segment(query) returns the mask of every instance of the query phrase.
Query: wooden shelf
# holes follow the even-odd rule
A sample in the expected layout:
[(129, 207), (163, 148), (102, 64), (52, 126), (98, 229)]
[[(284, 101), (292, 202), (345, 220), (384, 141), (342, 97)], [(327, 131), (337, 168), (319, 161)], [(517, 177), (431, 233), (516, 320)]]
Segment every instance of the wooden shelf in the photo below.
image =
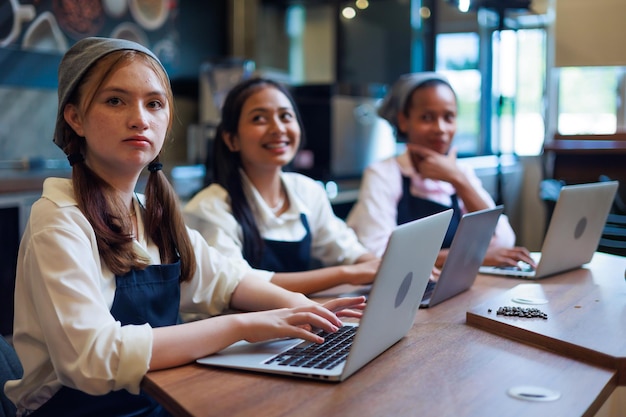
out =
[(626, 132), (620, 132), (615, 134), (605, 135), (555, 135), (552, 141), (544, 145), (544, 161), (547, 178), (555, 178), (572, 184), (598, 181), (600, 176), (604, 175), (616, 180), (620, 181), (620, 195), (626, 198), (626, 167), (624, 163), (626, 152)]
[(544, 151), (559, 153), (584, 154), (592, 154), (596, 155), (601, 154), (626, 154), (626, 141), (612, 140), (592, 140), (570, 139), (560, 139), (544, 145)]

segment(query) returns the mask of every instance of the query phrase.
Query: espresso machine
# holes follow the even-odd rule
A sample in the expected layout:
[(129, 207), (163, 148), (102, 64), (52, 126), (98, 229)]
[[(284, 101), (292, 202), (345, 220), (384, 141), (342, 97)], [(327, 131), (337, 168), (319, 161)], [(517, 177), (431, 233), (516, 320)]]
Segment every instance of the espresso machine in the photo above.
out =
[(193, 124), (188, 127), (187, 138), (187, 162), (191, 164), (207, 164), (207, 171), (210, 175), (210, 167), (212, 144), (217, 126), (220, 121), (221, 106), (230, 89), (241, 81), (251, 77), (255, 70), (255, 62), (250, 60), (235, 58), (229, 58), (221, 60), (206, 61), (201, 64), (199, 75), (199, 116), (198, 124)]
[(305, 143), (293, 163), (294, 169), (322, 182), (359, 179), (364, 169), (371, 163), (395, 154), (397, 145), (394, 133), (388, 122), (377, 115), (377, 109), (386, 91), (385, 86), (373, 85), (355, 85), (335, 83), (333, 84), (309, 84), (293, 86), (292, 92), (302, 118), (306, 136)]

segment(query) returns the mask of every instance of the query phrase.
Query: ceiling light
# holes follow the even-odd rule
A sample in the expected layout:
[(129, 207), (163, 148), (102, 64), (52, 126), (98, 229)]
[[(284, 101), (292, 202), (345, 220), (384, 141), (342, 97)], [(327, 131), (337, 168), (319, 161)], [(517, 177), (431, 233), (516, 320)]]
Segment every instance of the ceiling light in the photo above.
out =
[(341, 13), (344, 18), (348, 19), (352, 19), (356, 16), (356, 12), (354, 8), (348, 6), (343, 9)]
[(458, 5), (458, 7), (459, 11), (464, 12), (464, 13), (469, 11), (471, 1), (469, 0), (459, 0)]
[(362, 10), (367, 8), (369, 5), (369, 4), (368, 0), (356, 0), (355, 4), (357, 8), (362, 9)]

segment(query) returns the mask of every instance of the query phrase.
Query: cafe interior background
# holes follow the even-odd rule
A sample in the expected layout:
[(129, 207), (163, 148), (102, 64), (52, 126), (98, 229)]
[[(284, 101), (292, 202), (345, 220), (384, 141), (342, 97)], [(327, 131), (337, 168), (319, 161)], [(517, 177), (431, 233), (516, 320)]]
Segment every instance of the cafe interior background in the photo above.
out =
[[(53, 175), (69, 176), (69, 167), (61, 151), (51, 142), (57, 107), (56, 70), (63, 53), (77, 40), (87, 36), (108, 36), (134, 40), (152, 49), (162, 61), (172, 80), (177, 113), (172, 142), (166, 150), (164, 165), (183, 201), (203, 185), (204, 165), (224, 93), (239, 79), (258, 73), (291, 85), (304, 119), (308, 142), (292, 167), (323, 182), (339, 215), (345, 215), (356, 198), (360, 173), (371, 162), (402, 150), (388, 125), (376, 116), (376, 106), (392, 82), (403, 73), (434, 69), (448, 75), (459, 96), (459, 127), (455, 142), (461, 157), (472, 163), (495, 200), (503, 203), (521, 244), (538, 251), (544, 234), (545, 208), (539, 194), (540, 181), (550, 175), (543, 147), (557, 135), (614, 135), (624, 130), (624, 53), (619, 41), (625, 38), (626, 3), (610, 0), (305, 0), (215, 0), (199, 2), (188, 0), (0, 0), (0, 225), (3, 238), (0, 270), (3, 289), (12, 284), (19, 238), (27, 219), (30, 204), (39, 196), (42, 178)], [(5, 308), (13, 306), (9, 291), (2, 290)]]

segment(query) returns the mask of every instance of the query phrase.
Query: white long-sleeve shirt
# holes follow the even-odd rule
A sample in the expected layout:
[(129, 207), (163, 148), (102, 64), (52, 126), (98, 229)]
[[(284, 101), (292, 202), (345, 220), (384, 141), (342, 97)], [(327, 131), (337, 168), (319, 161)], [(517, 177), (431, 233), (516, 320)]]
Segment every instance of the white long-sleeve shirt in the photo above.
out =
[[(307, 234), (302, 224), (300, 214), (306, 215), (312, 237), (312, 257), (318, 259), (326, 266), (355, 263), (357, 259), (368, 251), (358, 240), (353, 230), (348, 227), (345, 222), (334, 214), (329, 199), (323, 187), (309, 177), (296, 173), (282, 173), (281, 178), (290, 203), (289, 210), (276, 217), (251, 182), (244, 176), (244, 191), (253, 211), (261, 236), (265, 239), (280, 241), (299, 241)], [(185, 218), (188, 226), (198, 230), (209, 244), (228, 256), (242, 258), (243, 238), (241, 227), (233, 215), (228, 192), (219, 184), (213, 184), (200, 192), (190, 200), (184, 209)], [(271, 279), (273, 273), (269, 272), (266, 279)]]
[[(5, 387), (6, 394), (17, 406), (20, 414), (37, 408), (51, 397), (64, 385), (95, 395), (105, 394), (113, 390), (125, 389), (132, 393), (139, 393), (141, 380), (148, 370), (152, 346), (152, 331), (149, 325), (121, 325), (110, 313), (116, 289), (115, 275), (101, 262), (93, 228), (79, 209), (74, 197), (71, 181), (66, 179), (50, 178), (44, 182), (42, 198), (33, 205), (30, 218), (21, 242), (18, 258), (15, 294), (15, 315), (13, 341), (24, 370), (23, 379), (8, 382)], [(245, 262), (225, 258), (207, 244), (197, 232), (190, 230), (190, 238), (196, 254), (197, 270), (192, 279), (181, 284), (180, 306), (181, 312), (197, 312), (212, 315), (218, 314), (228, 307), (231, 295), (243, 276), (252, 270)], [(161, 264), (158, 248), (144, 235), (141, 216), (137, 216), (139, 235), (133, 246), (136, 251), (150, 258), (153, 264)], [(141, 212), (136, 201), (136, 213)]]
[[(423, 178), (414, 168), (406, 152), (396, 157), (392, 157), (372, 164), (365, 170), (360, 187), (358, 200), (347, 217), (347, 224), (354, 229), (361, 242), (371, 251), (380, 257), (383, 253), (392, 230), (397, 226), (397, 206), (403, 194), (402, 176), (410, 178), (410, 193), (415, 196), (427, 199), (451, 207), (451, 196), (457, 193), (450, 183), (442, 181)], [(501, 215), (498, 222), (494, 235), (490, 244), (496, 246), (512, 247), (515, 242), (515, 234), (505, 215)], [(457, 165), (474, 188), (489, 207), (495, 207), (495, 203), (471, 167), (458, 160)], [(460, 198), (458, 202), (462, 213), (468, 212), (463, 202)]]

